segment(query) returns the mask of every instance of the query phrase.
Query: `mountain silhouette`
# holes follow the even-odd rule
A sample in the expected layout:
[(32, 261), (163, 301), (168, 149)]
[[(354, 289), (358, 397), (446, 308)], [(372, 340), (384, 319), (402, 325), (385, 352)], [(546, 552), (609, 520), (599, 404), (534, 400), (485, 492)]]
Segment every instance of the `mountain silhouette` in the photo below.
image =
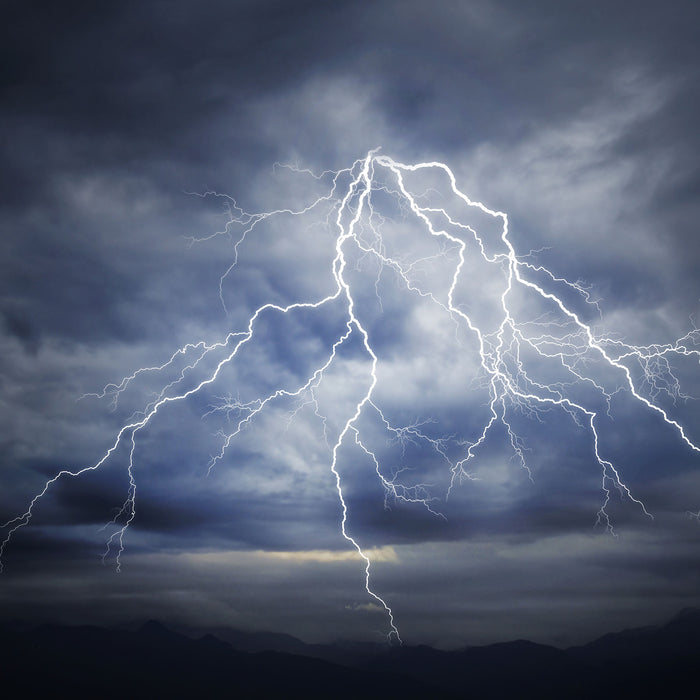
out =
[(221, 629), (192, 636), (152, 620), (130, 630), (80, 626), (43, 625), (36, 627), (15, 623), (0, 627), (0, 675), (4, 692), (15, 698), (24, 694), (51, 693), (52, 697), (89, 698), (217, 697), (260, 698), (300, 696), (307, 698), (503, 698), (532, 699), (681, 697), (687, 695), (700, 660), (700, 609), (686, 609), (665, 624), (608, 634), (590, 643), (564, 650), (523, 640), (443, 652), (426, 646), (389, 647), (370, 644), (309, 645), (289, 635)]
[(308, 698), (385, 698), (395, 693), (412, 698), (416, 692), (423, 697), (444, 697), (439, 690), (421, 682), (380, 670), (350, 668), (314, 658), (273, 651), (247, 652), (239, 651), (210, 634), (194, 639), (174, 631), (155, 621), (149, 621), (136, 631), (112, 630), (89, 626), (44, 625), (27, 630), (15, 625), (0, 629), (0, 674), (4, 697), (20, 697), (51, 693), (52, 697), (77, 699), (114, 698), (216, 698), (220, 697), (261, 698), (296, 696)]

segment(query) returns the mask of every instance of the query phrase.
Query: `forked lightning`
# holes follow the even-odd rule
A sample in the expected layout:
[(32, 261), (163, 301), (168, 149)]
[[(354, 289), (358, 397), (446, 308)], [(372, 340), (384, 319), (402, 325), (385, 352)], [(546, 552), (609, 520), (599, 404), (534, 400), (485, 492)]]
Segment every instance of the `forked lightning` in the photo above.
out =
[[(463, 480), (472, 478), (470, 466), (499, 424), (517, 461), (529, 472), (524, 444), (512, 423), (515, 410), (543, 421), (548, 410), (562, 411), (589, 433), (592, 458), (600, 470), (603, 494), (597, 520), (614, 534), (607, 508), (613, 487), (651, 518), (645, 504), (631, 493), (614, 464), (603, 456), (599, 428), (601, 412), (608, 413), (614, 393), (625, 390), (646, 409), (657, 414), (689, 449), (700, 453), (700, 446), (664, 406), (662, 395), (673, 400), (684, 397), (672, 367), (673, 357), (700, 359), (700, 331), (695, 329), (672, 343), (636, 346), (596, 332), (580, 309), (598, 310), (585, 286), (565, 280), (539, 264), (531, 254), (518, 256), (509, 237), (508, 216), (469, 198), (458, 187), (452, 169), (440, 162), (403, 164), (373, 150), (346, 169), (318, 174), (293, 168), (301, 177), (312, 176), (318, 185), (327, 183), (327, 193), (300, 208), (248, 214), (229, 198), (231, 217), (225, 233), (236, 230), (233, 261), (221, 278), (219, 292), (223, 304), (226, 280), (236, 273), (246, 238), (275, 217), (312, 215), (321, 210), (336, 242), (326, 270), (333, 287), (325, 297), (282, 305), (268, 302), (255, 310), (245, 327), (212, 344), (201, 341), (179, 348), (164, 364), (140, 369), (94, 396), (110, 396), (113, 404), (141, 374), (159, 374), (173, 368), (178, 358), (187, 357), (187, 363), (174, 380), (162, 382), (160, 393), (144, 403), (142, 411), (121, 427), (107, 451), (95, 462), (85, 467), (58, 471), (30, 501), (23, 513), (5, 523), (5, 536), (0, 547), (0, 561), (15, 532), (28, 525), (40, 500), (57, 481), (100, 469), (123, 445), (127, 451), (128, 495), (112, 522), (118, 529), (108, 538), (104, 557), (113, 552), (119, 571), (126, 530), (137, 519), (134, 462), (138, 455), (138, 433), (176, 402), (183, 401), (216, 383), (225, 367), (239, 363), (243, 348), (255, 340), (259, 321), (272, 322), (281, 315), (332, 308), (343, 309), (342, 331), (328, 345), (323, 360), (293, 388), (282, 387), (247, 402), (234, 398), (235, 386), (214, 410), (226, 413), (229, 427), (208, 467), (215, 468), (239, 433), (273, 402), (284, 398), (296, 401), (298, 408), (311, 405), (328, 439), (325, 414), (317, 398), (319, 387), (344, 348), (353, 342), (366, 357), (366, 382), (358, 399), (340, 422), (336, 436), (328, 442), (330, 471), (340, 500), (340, 532), (363, 560), (366, 593), (386, 612), (388, 638), (401, 641), (391, 608), (371, 586), (371, 560), (351, 532), (351, 516), (341, 476), (342, 451), (352, 449), (372, 466), (387, 499), (418, 504), (440, 517), (438, 499), (428, 483), (402, 482), (402, 469), (387, 468), (362, 431), (369, 420), (399, 445), (417, 445), (432, 452), (434, 462), (448, 470), (444, 498)], [(382, 356), (358, 308), (357, 261), (370, 261), (377, 271), (374, 292), (381, 308), (380, 274), (391, 275), (408, 294), (432, 305), (436, 314), (447, 319), (472, 344), (488, 399), (486, 419), (474, 434), (461, 437), (438, 431), (432, 419), (394, 426), (376, 395)], [(490, 300), (496, 310), (486, 328), (463, 300), (464, 270), (471, 256), (477, 255), (499, 287)], [(391, 199), (402, 218), (407, 239), (401, 253), (393, 252), (383, 233), (386, 222), (377, 199)], [(495, 225), (496, 235), (483, 234), (462, 217), (471, 211)], [(410, 181), (424, 176), (446, 184), (444, 193), (419, 188)], [(555, 369), (558, 380), (544, 383), (532, 360)], [(423, 272), (436, 262), (450, 273), (434, 280)], [(529, 299), (542, 311), (524, 316), (517, 299)], [(410, 237), (422, 237), (420, 253), (410, 257)], [(199, 371), (211, 361), (207, 376), (191, 385), (195, 371)], [(617, 378), (611, 386), (608, 375)]]

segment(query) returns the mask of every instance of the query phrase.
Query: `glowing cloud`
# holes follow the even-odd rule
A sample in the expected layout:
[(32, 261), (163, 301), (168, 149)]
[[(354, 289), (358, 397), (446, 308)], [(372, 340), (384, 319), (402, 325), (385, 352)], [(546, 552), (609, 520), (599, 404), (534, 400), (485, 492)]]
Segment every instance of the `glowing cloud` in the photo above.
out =
[[(200, 341), (185, 345), (163, 363), (141, 368), (94, 395), (116, 403), (143, 374), (162, 379), (159, 389), (117, 433), (111, 445), (97, 461), (83, 468), (63, 469), (47, 481), (21, 514), (6, 523), (0, 558), (16, 531), (30, 523), (37, 504), (57, 481), (99, 469), (109, 460), (127, 454), (128, 494), (112, 522), (116, 529), (107, 540), (104, 558), (113, 555), (119, 572), (125, 534), (136, 517), (137, 484), (134, 474), (139, 432), (177, 403), (216, 387), (220, 397), (207, 413), (221, 417), (226, 427), (207, 470), (216, 469), (240, 433), (275, 404), (292, 402), (287, 421), (310, 409), (328, 448), (328, 462), (341, 510), (340, 531), (363, 564), (368, 609), (384, 610), (390, 639), (401, 640), (390, 605), (370, 585), (372, 558), (392, 562), (392, 548), (363, 548), (352, 530), (352, 515), (346, 488), (348, 465), (364, 463), (374, 471), (388, 506), (396, 500), (421, 507), (442, 519), (440, 505), (463, 481), (474, 479), (472, 465), (489, 442), (503, 437), (516, 462), (531, 476), (521, 424), (529, 420), (545, 422), (554, 412), (568, 418), (589, 436), (591, 462), (600, 470), (601, 502), (596, 521), (615, 534), (607, 508), (613, 488), (651, 519), (650, 511), (625, 483), (619, 470), (606, 456), (598, 422), (613, 411), (613, 397), (623, 391), (644, 409), (656, 415), (689, 451), (700, 452), (698, 443), (667, 407), (684, 395), (673, 363), (700, 359), (700, 331), (694, 330), (674, 341), (640, 347), (596, 332), (592, 320), (601, 312), (586, 286), (566, 280), (538, 263), (535, 254), (519, 255), (510, 240), (507, 214), (492, 210), (461, 192), (451, 168), (440, 162), (405, 164), (373, 151), (344, 170), (318, 173), (292, 168), (302, 178), (313, 178), (314, 187), (325, 187), (325, 193), (300, 208), (248, 213), (227, 197), (231, 216), (224, 233), (234, 239), (232, 261), (220, 279), (219, 296), (226, 308), (226, 285), (241, 267), (245, 240), (276, 219), (314, 217), (331, 235), (319, 295), (285, 304), (266, 302), (255, 309), (244, 326), (215, 343)], [(248, 362), (247, 346), (264, 347), (266, 328), (275, 327), (284, 335), (289, 317), (303, 324), (309, 319), (332, 320), (293, 370), (253, 397), (241, 397), (240, 387), (231, 386), (227, 372)], [(455, 362), (447, 383), (431, 380), (432, 363), (402, 360), (401, 343), (433, 337), (433, 362)], [(406, 337), (375, 341), (393, 315), (392, 299), (399, 294), (412, 300), (405, 325)], [(432, 407), (432, 391), (470, 413), (468, 424), (459, 425)], [(396, 420), (403, 397), (421, 395), (426, 415), (407, 424)], [(343, 554), (298, 551), (269, 556), (325, 562), (346, 560)], [(412, 464), (408, 455), (421, 453), (421, 459)], [(289, 331), (287, 343), (302, 342)], [(449, 345), (453, 353), (439, 354)]]

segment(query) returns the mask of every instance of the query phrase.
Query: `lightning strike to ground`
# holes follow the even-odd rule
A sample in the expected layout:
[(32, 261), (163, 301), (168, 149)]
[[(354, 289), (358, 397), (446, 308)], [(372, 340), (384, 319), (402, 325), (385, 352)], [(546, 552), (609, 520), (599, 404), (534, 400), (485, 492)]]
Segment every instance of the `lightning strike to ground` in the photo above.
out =
[[(375, 472), (387, 506), (396, 501), (424, 508), (440, 519), (440, 504), (462, 483), (476, 478), (470, 469), (489, 440), (500, 430), (515, 459), (532, 480), (525, 441), (514, 425), (517, 414), (542, 422), (552, 410), (562, 413), (588, 434), (591, 460), (600, 471), (602, 501), (595, 520), (614, 536), (608, 507), (613, 489), (651, 519), (653, 515), (622, 479), (619, 469), (604, 456), (599, 423), (610, 412), (613, 396), (623, 391), (663, 422), (690, 451), (700, 452), (700, 446), (663, 404), (685, 398), (671, 360), (682, 357), (700, 361), (700, 330), (694, 329), (671, 343), (636, 346), (597, 332), (588, 319), (601, 311), (584, 284), (568, 281), (536, 262), (536, 254), (518, 255), (510, 239), (508, 216), (471, 199), (460, 190), (452, 170), (442, 162), (401, 163), (374, 150), (345, 169), (320, 173), (290, 167), (300, 177), (310, 177), (327, 192), (300, 208), (248, 213), (227, 196), (230, 217), (224, 233), (234, 238), (233, 260), (220, 279), (219, 296), (225, 309), (225, 283), (237, 272), (247, 238), (273, 219), (316, 215), (335, 239), (327, 267), (328, 294), (287, 304), (264, 303), (252, 312), (246, 325), (213, 344), (201, 341), (183, 346), (162, 364), (141, 368), (91, 396), (110, 399), (112, 408), (135, 381), (144, 375), (160, 376), (185, 357), (187, 362), (172, 381), (163, 380), (160, 391), (123, 425), (99, 460), (85, 467), (60, 469), (31, 500), (23, 513), (4, 524), (5, 536), (0, 546), (0, 571), (6, 547), (21, 528), (28, 526), (39, 503), (55, 483), (101, 469), (124, 446), (129, 484), (126, 498), (111, 522), (117, 529), (107, 540), (103, 560), (113, 555), (119, 572), (127, 529), (137, 520), (135, 467), (139, 433), (175, 404), (215, 386), (225, 368), (239, 365), (244, 348), (256, 341), (259, 326), (285, 316), (341, 309), (343, 330), (328, 343), (322, 360), (293, 386), (282, 385), (251, 400), (240, 400), (234, 387), (209, 412), (225, 415), (228, 428), (220, 434), (220, 447), (207, 464), (209, 473), (219, 465), (237, 436), (271, 405), (284, 399), (296, 403), (288, 418), (291, 422), (303, 408), (312, 407), (329, 451), (328, 463), (340, 507), (340, 534), (363, 560), (365, 592), (385, 612), (388, 639), (402, 642), (391, 607), (372, 587), (370, 558), (352, 531), (352, 520), (343, 478), (349, 450)], [(393, 423), (379, 395), (382, 358), (369, 323), (358, 309), (368, 284), (355, 274), (361, 267), (374, 269), (373, 293), (378, 310), (383, 313), (381, 281), (388, 276), (410, 297), (429, 305), (434, 315), (450, 323), (465, 355), (470, 352), (478, 365), (480, 386), (487, 396), (484, 422), (468, 435), (440, 431), (439, 421), (432, 417), (405, 425)], [(318, 395), (324, 381), (350, 343), (360, 348), (366, 367), (358, 397), (333, 428)], [(412, 446), (428, 451), (447, 476), (442, 497), (434, 493), (434, 484), (403, 479), (411, 466), (399, 463), (387, 465), (365, 433), (369, 424), (399, 447), (403, 458)], [(484, 299), (470, 300), (465, 294), (468, 264), (475, 259), (500, 286), (484, 290)], [(442, 192), (409, 184), (412, 178), (423, 175), (446, 184)], [(492, 224), (496, 233), (481, 233), (464, 214), (471, 211)], [(398, 224), (380, 212), (382, 199), (392, 201), (402, 220)], [(394, 251), (385, 231), (392, 225), (406, 241)], [(486, 320), (474, 312), (485, 299), (492, 309)], [(545, 382), (540, 367), (549, 367), (557, 379)], [(412, 241), (419, 241), (419, 253), (408, 254)], [(463, 386), (464, 396), (468, 398), (471, 386)]]

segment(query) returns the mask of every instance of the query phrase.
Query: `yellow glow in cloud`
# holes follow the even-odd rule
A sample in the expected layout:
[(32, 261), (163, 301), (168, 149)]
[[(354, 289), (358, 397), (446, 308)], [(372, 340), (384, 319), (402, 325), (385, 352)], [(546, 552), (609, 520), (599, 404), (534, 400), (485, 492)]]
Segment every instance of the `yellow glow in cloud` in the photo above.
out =
[[(283, 562), (301, 564), (315, 562), (319, 563), (352, 562), (362, 563), (362, 559), (357, 551), (348, 549), (349, 550), (305, 550), (283, 551), (267, 551), (263, 550), (249, 551), (190, 552), (179, 556), (186, 556), (194, 565), (209, 564), (225, 564), (236, 565), (246, 562), (261, 561), (270, 563)], [(399, 559), (395, 549), (390, 546), (381, 547), (364, 550), (371, 562), (383, 562), (398, 563)]]
[[(301, 551), (280, 551), (276, 552), (262, 551), (256, 553), (270, 559), (298, 562), (320, 562), (363, 561), (356, 550), (303, 550)], [(392, 546), (383, 547), (363, 550), (372, 562), (387, 562), (398, 563), (398, 556)]]

